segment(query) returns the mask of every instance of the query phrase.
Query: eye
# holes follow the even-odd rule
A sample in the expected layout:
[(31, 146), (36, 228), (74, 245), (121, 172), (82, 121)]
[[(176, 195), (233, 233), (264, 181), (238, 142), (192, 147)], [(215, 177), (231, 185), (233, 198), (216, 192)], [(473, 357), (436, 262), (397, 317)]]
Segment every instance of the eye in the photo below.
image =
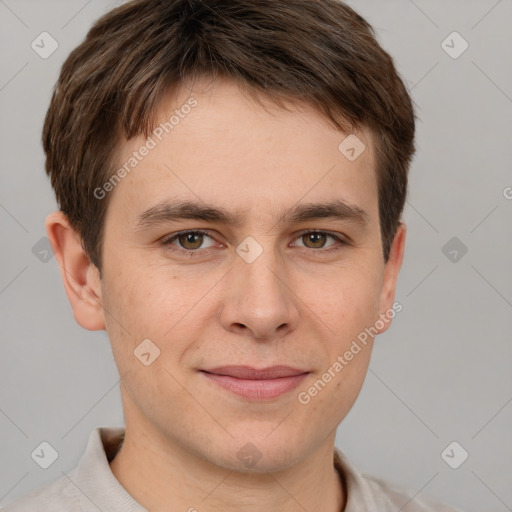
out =
[[(343, 239), (333, 234), (322, 231), (312, 230), (314, 231), (310, 231), (304, 232), (299, 236), (298, 240), (304, 241), (306, 245), (301, 246), (312, 249), (326, 250), (326, 251), (338, 249), (340, 244), (344, 245), (347, 243)], [(329, 248), (326, 248), (325, 243), (328, 238), (335, 240), (335, 243), (327, 246)]]
[[(192, 256), (199, 255), (202, 251), (210, 248), (215, 245), (215, 241), (206, 230), (190, 230), (175, 234), (161, 240), (161, 242), (168, 250), (180, 252), (187, 256)], [(314, 250), (316, 252), (325, 252), (337, 250), (343, 245), (347, 245), (347, 242), (341, 237), (323, 231), (311, 230), (298, 235), (300, 236), (295, 240), (302, 240), (304, 244), (297, 247), (303, 247)], [(211, 241), (210, 245), (202, 246), (206, 238)], [(330, 238), (335, 242), (326, 246), (326, 242)]]
[[(176, 250), (182, 249), (188, 252), (194, 252), (201, 248), (213, 247), (214, 243), (206, 247), (201, 247), (206, 237), (213, 241), (213, 240), (206, 231), (198, 230), (194, 231), (189, 231), (181, 232), (163, 240), (162, 243), (166, 246), (173, 245), (179, 248)], [(178, 245), (174, 244), (176, 241)]]

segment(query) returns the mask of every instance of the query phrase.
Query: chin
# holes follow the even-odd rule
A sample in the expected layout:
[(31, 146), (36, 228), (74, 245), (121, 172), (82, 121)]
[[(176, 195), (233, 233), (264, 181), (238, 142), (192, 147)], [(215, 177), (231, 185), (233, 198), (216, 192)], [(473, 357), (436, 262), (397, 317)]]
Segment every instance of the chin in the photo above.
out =
[(215, 448), (211, 454), (214, 463), (228, 470), (246, 473), (263, 473), (283, 471), (292, 466), (306, 454), (308, 445), (304, 441), (304, 437), (296, 431), (292, 431), (283, 428), (278, 434), (279, 427), (275, 430), (275, 423), (270, 429), (266, 422), (264, 427), (256, 428), (253, 424), (251, 429), (244, 428), (235, 433), (229, 432), (234, 436), (225, 443), (215, 443)]

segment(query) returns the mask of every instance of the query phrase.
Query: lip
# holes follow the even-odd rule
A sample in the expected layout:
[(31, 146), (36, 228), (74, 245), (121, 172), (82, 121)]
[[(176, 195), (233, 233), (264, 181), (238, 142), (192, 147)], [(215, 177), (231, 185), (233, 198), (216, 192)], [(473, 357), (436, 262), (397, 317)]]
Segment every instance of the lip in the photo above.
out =
[(201, 371), (208, 379), (223, 388), (235, 394), (247, 399), (257, 401), (274, 399), (296, 388), (309, 373), (309, 371), (295, 368), (288, 366), (280, 365), (258, 369), (247, 366), (224, 366)]

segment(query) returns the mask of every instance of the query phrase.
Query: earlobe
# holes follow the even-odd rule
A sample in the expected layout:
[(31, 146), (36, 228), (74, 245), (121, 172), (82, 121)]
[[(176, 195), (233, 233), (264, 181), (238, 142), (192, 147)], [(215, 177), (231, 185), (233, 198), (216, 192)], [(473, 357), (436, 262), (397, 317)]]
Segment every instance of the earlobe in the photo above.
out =
[(46, 230), (56, 259), (59, 265), (64, 286), (74, 314), (75, 319), (79, 325), (88, 330), (105, 330), (105, 324), (101, 296), (101, 283), (98, 269), (88, 258), (82, 246), (80, 237), (71, 226), (66, 215), (61, 211), (55, 211), (46, 218)]
[[(383, 281), (380, 300), (380, 316), (384, 315), (389, 318), (391, 314), (392, 319), (395, 315), (394, 300), (397, 282), (403, 259), (405, 249), (406, 229), (406, 225), (402, 222), (397, 229), (390, 251), (388, 260), (385, 265)], [(391, 321), (385, 322), (384, 328), (379, 330), (379, 333), (385, 332), (391, 323)]]

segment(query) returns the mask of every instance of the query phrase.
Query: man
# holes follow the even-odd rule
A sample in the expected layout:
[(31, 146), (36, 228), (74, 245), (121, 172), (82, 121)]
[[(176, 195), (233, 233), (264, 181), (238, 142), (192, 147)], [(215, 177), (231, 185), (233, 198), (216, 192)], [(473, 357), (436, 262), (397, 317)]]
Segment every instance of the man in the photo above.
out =
[(407, 173), (414, 150), (414, 114), (408, 94), (388, 54), (378, 44), (368, 23), (338, 0), (202, 0), (134, 0), (102, 17), (64, 63), (46, 118), (43, 137), (47, 168), (61, 209), (47, 217), (46, 226), (77, 323), (88, 330), (107, 330), (119, 372), (126, 429), (95, 428), (80, 464), (67, 475), (8, 506), (6, 511), (237, 511), (440, 511), (449, 509), (359, 473), (334, 445), (336, 429), (356, 400), (368, 368), (374, 336), (386, 330), (401, 305), (393, 300), (404, 249), (406, 228), (400, 219), (407, 189)]

